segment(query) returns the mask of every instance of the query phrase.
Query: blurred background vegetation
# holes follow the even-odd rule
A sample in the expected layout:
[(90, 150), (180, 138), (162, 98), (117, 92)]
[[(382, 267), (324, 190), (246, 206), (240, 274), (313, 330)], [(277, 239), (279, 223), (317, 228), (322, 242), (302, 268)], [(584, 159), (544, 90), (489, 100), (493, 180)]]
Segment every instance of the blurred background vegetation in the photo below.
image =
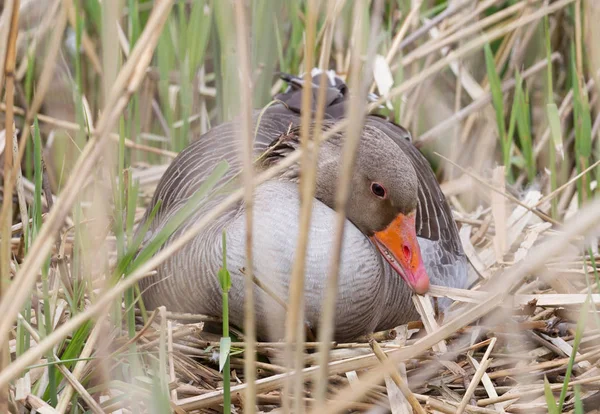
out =
[[(411, 86), (391, 97), (381, 111), (410, 130), (415, 143), (429, 158), (458, 217), (467, 218), (473, 211), (488, 215), (492, 192), (474, 189), (479, 179), (520, 199), (531, 188), (551, 197), (541, 199), (535, 209), (559, 224), (598, 193), (600, 149), (600, 25), (600, 2), (593, 0), (390, 0), (381, 2), (382, 15), (374, 15), (377, 1), (360, 1), (367, 18), (362, 39), (368, 39), (373, 17), (382, 19), (377, 39), (372, 91), (382, 95), (412, 81)], [(37, 282), (9, 336), (12, 359), (19, 357), (66, 320), (93, 304), (100, 289), (115, 282), (135, 269), (131, 264), (132, 234), (161, 175), (174, 155), (215, 125), (233, 119), (240, 111), (238, 47), (232, 1), (218, 0), (176, 0), (168, 15), (138, 89), (122, 93), (127, 102), (112, 132), (101, 162), (86, 179), (60, 233), (57, 245), (39, 272)], [(10, 228), (2, 227), (4, 240), (10, 239), (11, 265), (3, 264), (3, 281), (13, 278), (30, 251), (51, 206), (63, 188), (104, 112), (117, 76), (144, 32), (158, 1), (146, 0), (0, 0), (0, 66), (5, 68), (10, 34), (16, 33), (14, 105), (8, 105), (4, 88), (0, 105), (0, 130), (4, 130), (10, 108), (23, 146), (21, 189), (10, 195), (0, 188), (3, 205), (11, 205)], [(154, 401), (155, 412), (173, 409), (166, 372), (165, 336), (155, 333), (162, 345), (140, 347), (132, 339), (150, 317), (137, 300), (140, 291), (131, 287), (111, 308), (112, 325), (96, 330), (90, 321), (81, 325), (42, 358), (26, 381), (43, 403), (82, 413), (91, 403), (78, 390), (75, 398), (65, 392), (63, 367), (71, 371), (77, 362), (85, 362), (76, 377), (94, 395), (110, 396), (100, 402), (103, 407), (134, 407), (138, 398)], [(298, 74), (311, 69), (304, 66), (307, 3), (303, 1), (246, 0), (254, 109), (265, 106), (285, 87), (277, 72)], [(326, 44), (325, 25), (334, 22), (330, 62), (318, 62), (320, 67), (334, 69), (341, 77), (348, 77), (353, 47), (353, 1), (333, 0), (320, 5), (316, 31), (315, 57)], [(188, 372), (183, 376), (200, 389), (216, 389), (222, 377), (212, 367), (203, 374)], [(490, 246), (496, 237), (483, 215), (472, 219), (484, 228), (475, 244), (478, 249)], [(98, 350), (110, 356), (101, 376), (90, 357)], [(178, 369), (199, 368), (188, 356), (180, 358)], [(19, 6), (18, 27), (12, 28), (8, 11)], [(4, 134), (0, 139), (0, 151), (11, 151), (12, 140)], [(210, 349), (202, 355), (202, 364), (209, 364)], [(592, 259), (597, 252), (597, 242), (591, 244)], [(143, 377), (132, 392), (128, 385)], [(5, 70), (0, 86), (10, 81)], [(115, 361), (124, 362), (125, 368), (116, 368)], [(24, 215), (33, 220), (23, 227)], [(0, 170), (6, 175), (2, 156)], [(162, 373), (152, 378), (152, 369)]]

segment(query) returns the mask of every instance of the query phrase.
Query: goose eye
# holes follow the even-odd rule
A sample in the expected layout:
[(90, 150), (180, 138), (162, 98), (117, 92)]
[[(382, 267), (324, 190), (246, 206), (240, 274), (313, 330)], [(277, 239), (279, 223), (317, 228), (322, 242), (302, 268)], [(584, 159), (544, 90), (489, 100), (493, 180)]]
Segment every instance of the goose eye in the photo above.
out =
[(379, 198), (384, 199), (386, 196), (386, 191), (384, 187), (378, 183), (372, 183), (371, 186), (371, 190), (373, 194)]

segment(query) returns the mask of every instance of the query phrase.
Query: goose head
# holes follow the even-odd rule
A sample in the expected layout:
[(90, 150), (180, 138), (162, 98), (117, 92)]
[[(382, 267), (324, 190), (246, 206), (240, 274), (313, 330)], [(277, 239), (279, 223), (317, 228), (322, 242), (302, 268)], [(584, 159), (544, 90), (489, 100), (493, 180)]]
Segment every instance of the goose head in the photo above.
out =
[[(413, 165), (400, 147), (390, 138), (375, 127), (365, 126), (361, 135), (356, 155), (356, 159), (351, 179), (350, 194), (346, 208), (347, 218), (366, 236), (372, 241), (383, 257), (403, 280), (417, 293), (422, 294), (429, 290), (429, 279), (423, 263), (416, 232), (415, 223), (418, 200), (418, 179)], [(334, 210), (339, 175), (342, 163), (343, 134), (336, 134), (320, 145), (316, 181), (315, 198)], [(267, 167), (299, 147), (299, 131), (297, 127), (275, 141), (269, 148), (262, 164)], [(281, 179), (298, 181), (301, 172), (297, 164), (282, 173)], [(325, 122), (324, 129), (328, 129), (333, 124)]]

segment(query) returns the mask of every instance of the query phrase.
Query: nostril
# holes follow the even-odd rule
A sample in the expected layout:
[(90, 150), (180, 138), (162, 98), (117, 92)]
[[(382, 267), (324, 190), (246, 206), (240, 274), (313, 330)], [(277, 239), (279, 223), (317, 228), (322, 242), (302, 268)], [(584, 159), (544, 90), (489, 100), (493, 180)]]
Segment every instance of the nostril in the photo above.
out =
[(406, 245), (404, 245), (403, 248), (403, 253), (405, 257), (405, 258), (408, 262), (411, 258), (411, 252), (410, 248)]

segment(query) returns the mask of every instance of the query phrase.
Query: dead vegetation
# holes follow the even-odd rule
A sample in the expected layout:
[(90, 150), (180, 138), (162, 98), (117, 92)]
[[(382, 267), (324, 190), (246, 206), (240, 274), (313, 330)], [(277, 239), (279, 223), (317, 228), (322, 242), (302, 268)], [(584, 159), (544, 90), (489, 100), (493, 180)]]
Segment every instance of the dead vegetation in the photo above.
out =
[[(381, 412), (406, 413), (591, 412), (600, 406), (600, 322), (596, 307), (600, 300), (600, 278), (597, 271), (600, 204), (597, 198), (600, 156), (600, 49), (597, 43), (600, 6), (595, 0), (369, 1), (293, 2), (273, 8), (269, 1), (152, 1), (4, 0), (0, 22), (0, 168), (2, 179), (0, 311), (0, 412), (221, 412), (227, 398), (219, 365), (220, 337), (205, 330), (205, 324), (219, 323), (220, 318), (144, 310), (135, 284), (210, 221), (210, 214), (159, 254), (127, 266), (133, 232), (166, 165), (191, 139), (232, 116), (266, 104), (283, 85), (271, 75), (278, 70), (296, 73), (313, 66), (329, 67), (349, 78), (369, 63), (367, 88), (379, 94), (390, 116), (412, 131), (414, 142), (430, 158), (455, 215), (470, 264), (470, 290), (433, 287), (428, 295), (457, 301), (442, 318), (422, 296), (414, 299), (423, 319), (354, 343), (304, 342), (295, 347), (296, 368), (282, 357), (297, 340), (291, 332), (283, 342), (261, 343), (232, 328), (230, 397), (235, 411)], [(273, 170), (255, 175), (246, 167), (246, 190), (274, 176)], [(357, 98), (349, 122), (359, 123), (366, 106)], [(211, 216), (227, 205), (252, 195), (241, 191), (233, 193)], [(302, 292), (302, 265), (294, 270), (295, 292)], [(299, 303), (289, 303), (289, 321), (299, 321)], [(251, 78), (251, 88), (239, 88), (238, 77)], [(330, 351), (324, 360), (318, 349)]]

